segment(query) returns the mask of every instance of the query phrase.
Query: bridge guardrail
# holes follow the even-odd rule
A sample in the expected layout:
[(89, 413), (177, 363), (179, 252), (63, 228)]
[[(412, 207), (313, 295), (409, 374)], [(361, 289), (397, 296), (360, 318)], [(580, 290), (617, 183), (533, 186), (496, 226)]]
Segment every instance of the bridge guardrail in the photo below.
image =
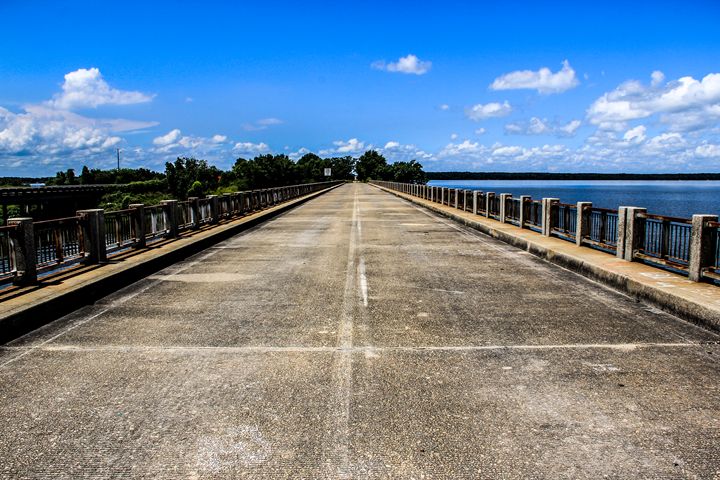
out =
[(149, 243), (173, 239), (186, 231), (201, 228), (208, 228), (217, 223), (231, 220), (344, 182), (331, 181), (238, 192), (218, 196), (213, 194), (204, 199), (190, 198), (186, 201), (166, 200), (156, 205), (134, 204), (123, 210), (105, 212), (99, 209), (77, 211), (77, 216), (35, 222), (30, 218), (10, 218), (7, 226), (0, 226), (0, 285), (10, 282), (19, 285), (36, 284), (39, 273), (48, 272), (79, 263), (104, 263), (111, 256), (133, 249), (144, 248)]
[[(522, 228), (533, 230), (545, 236), (551, 236), (574, 243), (579, 247), (592, 248), (628, 261), (638, 261), (686, 275), (693, 281), (709, 280), (720, 284), (720, 223), (716, 215), (698, 214), (689, 219), (648, 214), (644, 208), (620, 206), (617, 210), (593, 207), (591, 202), (579, 202), (575, 204), (566, 204), (555, 198), (546, 198), (535, 200), (528, 196), (513, 198), (510, 194), (456, 189), (436, 186), (375, 181), (378, 186), (419, 197), (434, 203), (445, 205)], [(469, 208), (468, 198), (472, 198), (472, 208)]]

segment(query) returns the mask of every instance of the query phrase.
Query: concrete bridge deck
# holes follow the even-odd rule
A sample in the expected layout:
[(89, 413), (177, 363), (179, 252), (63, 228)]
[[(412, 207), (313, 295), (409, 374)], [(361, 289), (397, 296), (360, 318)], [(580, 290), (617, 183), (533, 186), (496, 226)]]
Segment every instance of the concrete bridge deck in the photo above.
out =
[(720, 337), (498, 241), (459, 226), (368, 185), (346, 185), (139, 282), (0, 349), (0, 478), (459, 478), (711, 478), (720, 476)]

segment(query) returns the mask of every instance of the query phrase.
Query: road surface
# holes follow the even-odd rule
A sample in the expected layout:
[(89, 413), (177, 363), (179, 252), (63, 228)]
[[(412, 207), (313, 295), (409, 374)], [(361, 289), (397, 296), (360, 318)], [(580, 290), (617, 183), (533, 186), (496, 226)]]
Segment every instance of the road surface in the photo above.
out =
[(368, 185), (350, 183), (84, 308), (0, 349), (0, 478), (490, 478), (710, 478), (720, 475), (720, 337), (507, 245), (460, 226)]

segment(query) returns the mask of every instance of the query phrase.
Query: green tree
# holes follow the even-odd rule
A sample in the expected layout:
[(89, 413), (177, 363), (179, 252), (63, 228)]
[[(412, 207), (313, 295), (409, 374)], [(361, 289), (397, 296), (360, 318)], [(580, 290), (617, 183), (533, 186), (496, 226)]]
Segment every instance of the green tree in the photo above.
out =
[(85, 164), (82, 168), (80, 179), (80, 183), (84, 185), (88, 185), (96, 183), (95, 180), (95, 176), (91, 171)]
[(358, 180), (362, 181), (366, 181), (370, 179), (383, 179), (387, 176), (388, 170), (387, 171), (388, 166), (385, 158), (375, 150), (369, 150), (359, 157), (355, 165)]
[(307, 153), (298, 160), (296, 165), (297, 179), (297, 183), (303, 183), (323, 181), (325, 179), (324, 172), (324, 168), (331, 168), (331, 163), (329, 159), (324, 159), (313, 153)]
[(422, 165), (415, 160), (408, 162), (396, 162), (390, 166), (391, 177), (387, 179), (398, 182), (422, 184), (427, 183), (427, 177), (422, 167)]
[(168, 189), (173, 196), (178, 199), (183, 199), (187, 198), (187, 194), (195, 181), (199, 181), (202, 185), (203, 191), (214, 191), (218, 187), (221, 171), (215, 167), (208, 165), (207, 161), (191, 158), (179, 157), (174, 163), (166, 162), (166, 174)]
[(237, 184), (249, 189), (258, 188), (264, 188), (277, 186), (288, 185), (294, 182), (296, 178), (296, 166), (288, 156), (282, 154), (278, 155), (267, 154), (257, 156), (252, 160), (248, 160), (241, 158), (237, 159), (233, 167), (233, 175), (235, 176)]
[(353, 172), (356, 167), (356, 160), (350, 156), (343, 157), (334, 157), (329, 159), (332, 170), (332, 180), (353, 180), (354, 176)]

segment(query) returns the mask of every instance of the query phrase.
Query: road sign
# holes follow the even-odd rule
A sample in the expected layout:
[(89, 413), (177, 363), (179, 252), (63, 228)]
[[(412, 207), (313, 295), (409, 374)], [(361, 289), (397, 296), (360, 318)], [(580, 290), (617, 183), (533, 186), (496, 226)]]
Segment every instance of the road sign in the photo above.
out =
[(324, 171), (324, 176), (329, 177), (332, 175), (331, 168), (325, 168)]

